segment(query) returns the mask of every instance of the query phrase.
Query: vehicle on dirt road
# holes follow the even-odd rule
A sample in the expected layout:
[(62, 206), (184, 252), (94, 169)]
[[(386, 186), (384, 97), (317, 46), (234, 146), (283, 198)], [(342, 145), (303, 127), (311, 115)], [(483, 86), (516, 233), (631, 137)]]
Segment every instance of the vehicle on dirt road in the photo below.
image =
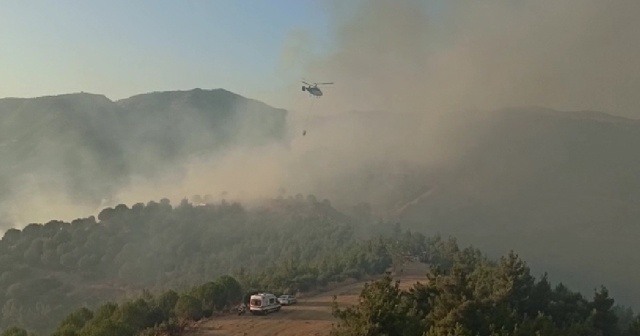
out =
[(282, 296), (278, 297), (278, 302), (282, 305), (289, 305), (297, 303), (297, 299), (292, 295), (280, 295)]
[(265, 315), (272, 312), (278, 311), (281, 309), (281, 305), (276, 296), (270, 293), (259, 293), (250, 296), (249, 308), (250, 312), (255, 315)]

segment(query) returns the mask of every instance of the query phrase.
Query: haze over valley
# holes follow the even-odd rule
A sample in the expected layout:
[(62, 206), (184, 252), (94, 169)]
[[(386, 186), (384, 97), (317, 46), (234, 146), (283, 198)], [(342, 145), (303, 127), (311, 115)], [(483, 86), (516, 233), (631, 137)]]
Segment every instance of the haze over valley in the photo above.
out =
[[(262, 57), (230, 60), (236, 48), (229, 40), (216, 47), (219, 74), (208, 73), (209, 61), (195, 62), (206, 38), (192, 31), (193, 49), (174, 46), (171, 59), (159, 52), (156, 60), (140, 48), (132, 54), (149, 61), (122, 74), (118, 82), (103, 72), (103, 81), (80, 79), (42, 90), (26, 85), (0, 85), (0, 138), (0, 253), (1, 310), (0, 330), (14, 324), (26, 326), (30, 320), (46, 317), (34, 330), (50, 332), (71, 309), (80, 306), (96, 307), (105, 300), (122, 299), (146, 287), (154, 290), (183, 289), (232, 273), (244, 286), (268, 283), (276, 288), (307, 288), (383, 273), (389, 263), (394, 239), (415, 246), (446, 250), (449, 246), (439, 240), (424, 242), (424, 237), (454, 237), (461, 246), (474, 246), (494, 260), (515, 250), (537, 278), (546, 272), (551, 283), (562, 283), (589, 297), (603, 284), (618, 304), (640, 310), (640, 260), (635, 241), (640, 234), (640, 97), (640, 40), (635, 37), (639, 28), (640, 2), (628, 0), (607, 3), (595, 0), (508, 3), (500, 0), (443, 2), (373, 0), (352, 2), (326, 1), (314, 8), (325, 24), (282, 29), (277, 46), (266, 50), (266, 41), (245, 53)], [(319, 98), (300, 90), (301, 81), (334, 81)], [(207, 12), (190, 4), (177, 17)], [(149, 37), (147, 47), (154, 50), (169, 41)], [(295, 287), (280, 278), (295, 274)], [(140, 20), (142, 26), (159, 28), (154, 22)], [(41, 301), (28, 295), (43, 292)], [(255, 68), (255, 75), (241, 65)]]
[[(491, 112), (479, 111), (460, 113), (458, 119), (438, 123), (446, 132), (421, 133), (416, 114), (389, 114), (381, 112), (347, 112), (307, 120), (308, 136), (300, 136), (301, 125), (291, 122), (286, 111), (243, 98), (226, 90), (199, 90), (153, 93), (113, 102), (100, 95), (78, 94), (22, 100), (18, 108), (3, 115), (12, 117), (6, 125), (4, 153), (11, 158), (29, 157), (3, 174), (3, 183), (12, 187), (3, 195), (4, 219), (23, 218), (16, 226), (56, 219), (70, 220), (96, 214), (105, 207), (169, 198), (176, 205), (185, 197), (192, 203), (196, 194), (212, 203), (224, 199), (252, 203), (263, 198), (312, 194), (344, 210), (365, 209), (372, 220), (396, 221), (413, 230), (451, 235), (497, 255), (514, 248), (530, 258), (533, 265), (584, 285), (585, 290), (597, 283), (620, 284), (610, 289), (635, 293), (632, 284), (638, 277), (629, 272), (637, 261), (631, 240), (638, 231), (637, 225), (640, 175), (633, 169), (640, 161), (640, 157), (628, 143), (640, 142), (640, 122), (597, 112), (563, 112), (538, 108), (516, 108)], [(599, 246), (607, 242), (618, 246), (604, 258), (598, 249), (584, 250), (580, 246)], [(18, 139), (20, 124), (43, 130)], [(418, 146), (434, 156), (412, 156)], [(567, 263), (580, 268), (564, 272)], [(2, 107), (16, 102), (4, 99)]]

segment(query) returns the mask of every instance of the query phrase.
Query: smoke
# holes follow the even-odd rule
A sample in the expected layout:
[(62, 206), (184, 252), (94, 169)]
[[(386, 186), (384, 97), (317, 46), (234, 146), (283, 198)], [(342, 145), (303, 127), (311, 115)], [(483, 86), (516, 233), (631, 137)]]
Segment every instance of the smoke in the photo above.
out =
[[(246, 130), (237, 136), (246, 140), (245, 145), (228, 148), (224, 151), (180, 161), (150, 177), (130, 177), (127, 186), (119, 189), (113, 199), (93, 209), (75, 204), (57, 190), (26, 183), (12, 203), (24, 205), (10, 207), (15, 222), (28, 222), (95, 214), (103, 207), (169, 198), (174, 203), (194, 195), (210, 195), (214, 198), (243, 201), (276, 196), (284, 189), (289, 194), (302, 193), (330, 199), (334, 205), (349, 205), (364, 201), (391, 211), (390, 202), (412, 201), (428, 194), (432, 175), (455, 165), (479, 134), (488, 134), (492, 127), (485, 114), (467, 114), (460, 111), (492, 110), (515, 106), (542, 106), (559, 110), (596, 110), (627, 117), (640, 118), (640, 40), (636, 36), (640, 28), (640, 2), (636, 0), (603, 1), (599, 0), (473, 1), (370, 0), (366, 1), (327, 1), (325, 8), (331, 20), (331, 44), (327, 49), (319, 48), (313, 33), (302, 29), (293, 30), (283, 48), (281, 61), (275, 70), (279, 78), (290, 80), (283, 94), (271, 97), (289, 109), (287, 143), (266, 143), (256, 146), (257, 136)], [(300, 90), (300, 76), (311, 82), (333, 81), (336, 85), (323, 87), (326, 96), (313, 99)], [(207, 128), (197, 123), (184, 125), (176, 134), (195, 143), (214, 141), (208, 137), (198, 138)], [(150, 167), (158, 154), (150, 150), (131, 154), (141, 158), (148, 157)], [(182, 115), (175, 115), (177, 122), (186, 123)]]
[[(356, 200), (356, 195), (371, 202), (369, 188), (376, 184), (380, 194), (393, 192), (393, 182), (384, 188), (384, 181), (371, 180), (369, 184), (351, 178), (369, 171), (376, 160), (388, 163), (401, 162), (445, 170), (455, 162), (480, 134), (487, 135), (494, 126), (484, 120), (485, 114), (468, 114), (461, 111), (492, 110), (523, 106), (541, 106), (558, 110), (596, 110), (627, 117), (640, 117), (640, 96), (634, 94), (640, 87), (640, 41), (635, 36), (640, 27), (640, 3), (632, 0), (605, 2), (596, 0), (538, 1), (506, 1), (502, 0), (433, 2), (372, 0), (345, 3), (328, 1), (325, 7), (332, 21), (333, 45), (322, 53), (314, 49), (313, 34), (295, 31), (283, 51), (281, 71), (284, 77), (293, 78), (304, 64), (303, 76), (312, 82), (334, 81), (335, 85), (322, 87), (326, 95), (318, 100), (301, 93), (297, 80), (291, 84), (288, 105), (302, 116), (296, 130), (309, 129), (310, 134), (299, 140), (302, 150), (292, 156), (299, 158), (279, 161), (291, 170), (290, 162), (295, 162), (297, 170), (313, 177), (305, 185), (310, 192), (321, 192), (325, 198)], [(382, 115), (373, 113), (356, 116), (344, 111), (380, 111)]]
[[(459, 113), (463, 111), (491, 110), (521, 106), (542, 106), (559, 110), (597, 110), (628, 117), (640, 117), (640, 96), (632, 94), (640, 88), (640, 40), (634, 38), (640, 24), (635, 18), (640, 14), (640, 4), (635, 1), (602, 2), (597, 0), (575, 1), (505, 1), (501, 0), (436, 2), (371, 0), (354, 2), (327, 1), (325, 7), (332, 23), (332, 46), (320, 52), (311, 32), (295, 30), (283, 50), (279, 76), (292, 79), (284, 102), (294, 112), (297, 151), (279, 155), (265, 155), (279, 161), (282, 170), (292, 171), (280, 182), (294, 188), (333, 199), (373, 201), (372, 188), (378, 188), (378, 194), (392, 193), (397, 184), (371, 179), (367, 185), (359, 176), (373, 170), (376, 162), (382, 161), (392, 166), (399, 162), (442, 170), (453, 164), (479, 134), (487, 134), (493, 125), (484, 123), (483, 116)], [(299, 74), (309, 81), (334, 81), (335, 85), (321, 87), (326, 95), (317, 99), (300, 92)], [(352, 111), (380, 111), (356, 116)], [(303, 129), (308, 129), (308, 136), (299, 137)], [(387, 176), (378, 170), (372, 176)]]
[[(606, 2), (596, 0), (536, 1), (505, 1), (501, 0), (436, 2), (372, 0), (345, 3), (328, 0), (324, 6), (331, 21), (332, 45), (326, 50), (320, 50), (311, 32), (300, 29), (292, 31), (282, 50), (282, 58), (277, 70), (278, 76), (291, 79), (282, 100), (292, 111), (289, 116), (292, 142), (287, 146), (232, 149), (225, 154), (183, 162), (178, 174), (174, 169), (153, 180), (135, 179), (114, 198), (114, 202), (134, 202), (171, 195), (176, 198), (199, 193), (234, 192), (251, 198), (266, 195), (280, 188), (310, 193), (322, 192), (321, 197), (340, 198), (346, 191), (357, 189), (339, 181), (366, 168), (374, 161), (384, 157), (387, 162), (408, 161), (423, 165), (447, 166), (461, 148), (461, 139), (473, 131), (474, 120), (464, 120), (457, 111), (535, 105), (564, 110), (599, 110), (625, 116), (638, 116), (640, 77), (640, 40), (634, 37), (640, 26), (640, 2), (629, 0)], [(300, 91), (299, 74), (311, 81), (334, 81), (336, 85), (323, 87), (325, 96), (317, 100)], [(381, 111), (384, 115), (345, 115), (345, 111)], [(304, 138), (300, 135), (305, 128), (309, 133)], [(194, 137), (196, 132), (183, 137)]]
[(598, 110), (620, 115), (639, 117), (640, 96), (633, 94), (640, 86), (640, 41), (635, 37), (640, 25), (636, 18), (640, 11), (640, 3), (632, 0), (605, 2), (595, 0), (537, 1), (511, 1), (497, 0), (475, 1), (460, 0), (442, 3), (407, 0), (403, 1), (372, 0), (359, 2), (352, 16), (331, 12), (336, 29), (335, 46), (328, 57), (310, 62), (309, 75), (314, 78), (331, 79), (338, 83), (332, 93), (332, 108), (364, 110), (410, 111), (453, 111), (471, 109), (493, 109), (514, 106), (540, 105), (561, 110)]
[(51, 175), (47, 176), (38, 176), (31, 174), (14, 178), (14, 186), (11, 190), (11, 197), (7, 200), (3, 200), (0, 204), (0, 217), (4, 221), (0, 223), (0, 233), (6, 229), (17, 226), (21, 227), (31, 223), (46, 223), (52, 220), (57, 220), (70, 221), (81, 216), (87, 216), (96, 211), (96, 207), (92, 205), (80, 203), (74, 200), (70, 197), (69, 193), (64, 191), (64, 187), (61, 181), (55, 181), (55, 177)]
[(212, 201), (218, 201), (222, 199), (243, 201), (276, 196), (281, 186), (280, 181), (284, 179), (280, 158), (284, 159), (286, 151), (283, 146), (274, 144), (253, 148), (249, 147), (235, 148), (217, 155), (196, 158), (184, 163), (179, 172), (171, 171), (165, 173), (152, 179), (144, 178), (134, 179), (129, 185), (118, 192), (114, 197), (112, 204), (131, 204), (147, 200), (157, 200), (161, 197), (171, 200), (174, 204), (182, 199), (190, 200), (195, 195), (209, 195)]

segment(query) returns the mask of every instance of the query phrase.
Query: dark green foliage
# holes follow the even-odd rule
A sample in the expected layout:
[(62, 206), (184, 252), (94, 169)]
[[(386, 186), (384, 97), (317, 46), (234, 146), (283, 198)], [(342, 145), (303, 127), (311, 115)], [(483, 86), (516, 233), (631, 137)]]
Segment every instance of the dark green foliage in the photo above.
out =
[(183, 294), (185, 295), (180, 296), (176, 304), (175, 309), (175, 314), (178, 319), (185, 320), (193, 320), (197, 321), (203, 317), (202, 309), (202, 305), (201, 301), (197, 298), (188, 294)]
[[(189, 321), (198, 320), (203, 317), (203, 301), (205, 297), (198, 295), (209, 295), (205, 298), (212, 302), (225, 302), (231, 300), (230, 304), (238, 303), (241, 290), (238, 283), (233, 277), (223, 276), (213, 282), (198, 286), (183, 294), (179, 294), (172, 290), (165, 291), (156, 297), (146, 290), (140, 297), (118, 304), (112, 303), (107, 303), (97, 308), (95, 313), (85, 308), (80, 309), (66, 317), (52, 336), (116, 335), (132, 335), (162, 333), (177, 334), (176, 332), (182, 330), (180, 321)], [(201, 289), (209, 288), (209, 284), (214, 284), (221, 290), (215, 293), (206, 292)], [(234, 295), (237, 299), (231, 299)]]
[(366, 335), (375, 336), (379, 335), (396, 336), (421, 336), (420, 321), (415, 303), (409, 295), (400, 290), (398, 281), (394, 283), (389, 275), (380, 280), (366, 285), (360, 296), (360, 304), (354, 308), (339, 309), (334, 297), (333, 313), (340, 321), (338, 328), (333, 331), (333, 335), (348, 336), (355, 336)]
[(615, 336), (619, 334), (618, 325), (618, 318), (613, 309), (614, 303), (614, 299), (609, 297), (608, 291), (605, 287), (601, 287), (600, 290), (595, 292), (593, 300), (590, 304), (591, 310), (590, 322), (592, 323), (593, 328), (600, 331), (605, 335)]
[(250, 289), (258, 289), (267, 290), (278, 293), (283, 292), (293, 293), (324, 286), (332, 282), (339, 282), (351, 278), (358, 279), (365, 275), (376, 274), (381, 274), (391, 265), (392, 261), (389, 244), (387, 240), (378, 239), (361, 242), (353, 242), (351, 246), (346, 246), (327, 253), (324, 259), (307, 262), (298, 261), (294, 258), (288, 259), (278, 264), (273, 268), (253, 276), (244, 278), (244, 287)]
[(178, 335), (183, 328), (185, 321), (196, 321), (206, 316), (205, 310), (214, 311), (220, 311), (228, 307), (233, 307), (240, 303), (242, 298), (242, 289), (239, 282), (233, 277), (226, 275), (220, 277), (215, 281), (196, 286), (183, 293), (179, 294), (172, 290), (165, 291), (156, 297), (146, 290), (140, 297), (119, 304), (107, 303), (96, 309), (95, 313), (85, 308), (80, 309), (63, 319), (53, 336), (116, 335)]
[[(196, 321), (215, 312), (228, 311), (244, 301), (246, 292), (240, 282), (230, 275), (223, 275), (215, 280), (196, 286), (180, 294), (172, 290), (165, 291), (156, 297), (146, 290), (140, 297), (120, 304), (108, 303), (101, 306), (94, 313), (84, 307), (64, 318), (53, 336), (113, 335), (145, 335), (166, 334), (177, 335), (186, 321)], [(385, 248), (385, 240), (380, 239), (356, 245), (349, 249), (351, 257), (341, 259), (334, 255), (320, 263), (330, 272), (327, 278), (337, 280), (345, 277), (341, 272), (349, 269), (347, 265), (352, 264), (359, 268), (354, 269), (358, 275), (370, 274), (365, 270), (384, 270), (390, 263), (389, 251)], [(291, 283), (281, 279), (294, 279), (305, 278), (299, 274), (319, 274), (319, 270), (309, 267), (298, 267), (289, 261), (278, 267), (279, 273), (274, 277), (267, 276), (270, 271), (253, 276), (243, 275), (245, 282), (261, 288), (290, 288)], [(381, 293), (391, 297), (399, 293), (397, 286), (395, 292)], [(315, 288), (319, 283), (308, 284), (310, 289)], [(412, 307), (403, 307), (404, 312)], [(409, 301), (401, 298), (403, 303)], [(357, 263), (360, 258), (365, 258)]]
[(609, 297), (607, 289), (603, 287), (596, 291), (592, 302), (584, 298), (578, 293), (573, 292), (561, 284), (552, 289), (545, 275), (538, 281), (530, 275), (528, 266), (512, 251), (496, 264), (481, 256), (477, 250), (452, 248), (453, 240), (439, 252), (452, 253), (452, 264), (434, 265), (425, 283), (417, 284), (407, 291), (402, 291), (387, 277), (367, 285), (361, 293), (359, 305), (342, 310), (334, 307), (334, 315), (340, 321), (333, 331), (334, 336), (367, 335), (409, 335), (444, 336), (457, 335), (471, 336), (480, 335), (503, 336), (547, 335), (551, 336), (572, 335), (597, 335), (602, 336), (637, 335), (640, 317), (623, 325), (619, 324), (613, 299)]
[[(315, 236), (329, 235), (333, 232), (344, 235), (347, 244), (356, 238), (349, 234), (348, 222), (327, 222), (311, 214), (303, 207), (321, 207), (315, 204), (289, 204), (299, 215), (293, 217), (293, 211), (281, 213), (267, 210), (247, 211), (237, 204), (224, 204), (201, 207), (181, 206), (173, 209), (167, 201), (129, 207), (123, 205), (102, 211), (98, 217), (104, 221), (97, 222), (92, 217), (67, 223), (53, 221), (44, 225), (30, 224), (21, 231), (14, 229), (8, 230), (0, 243), (0, 308), (2, 312), (0, 328), (12, 325), (26, 326), (41, 331), (49, 330), (67, 314), (85, 304), (93, 306), (107, 299), (116, 299), (123, 294), (118, 288), (125, 286), (133, 289), (148, 288), (152, 289), (183, 288), (232, 272), (242, 267), (257, 272), (273, 266), (275, 261), (296, 249), (304, 249), (303, 261), (319, 257), (340, 246), (327, 240), (318, 242), (314, 250), (305, 250), (304, 242)], [(100, 291), (86, 286), (90, 283), (100, 283)], [(290, 234), (294, 227), (306, 228), (298, 234)], [(228, 295), (237, 295), (237, 288), (233, 291)]]
[(179, 296), (174, 290), (170, 290), (163, 293), (158, 297), (157, 301), (157, 305), (159, 309), (162, 314), (162, 319), (167, 320), (173, 316), (173, 310), (179, 298)]
[[(417, 259), (432, 265), (428, 282), (404, 292), (388, 277), (366, 287), (359, 307), (333, 311), (341, 322), (334, 335), (598, 335), (629, 336), (640, 330), (640, 320), (630, 312), (620, 313), (604, 287), (596, 291), (592, 301), (560, 284), (553, 287), (545, 276), (536, 281), (525, 262), (512, 252), (495, 263), (474, 248), (460, 249), (455, 239), (430, 238), (396, 228), (390, 237), (378, 236), (364, 240), (354, 234), (361, 228), (327, 204), (316, 202), (312, 196), (275, 200), (262, 208), (247, 210), (238, 204), (194, 206), (185, 201), (174, 209), (167, 200), (106, 209), (98, 216), (104, 220), (97, 223), (93, 217), (68, 223), (52, 222), (7, 232), (1, 243), (0, 278), (3, 325), (19, 325), (38, 331), (50, 330), (55, 322), (58, 326), (54, 336), (129, 335), (162, 333), (177, 334), (185, 320), (196, 320), (233, 308), (254, 291), (295, 294), (344, 280), (382, 273), (391, 267), (397, 270), (406, 258)], [(113, 290), (128, 284), (130, 291), (150, 288), (138, 298), (118, 303), (96, 304), (108, 300), (119, 302), (122, 294)], [(92, 294), (91, 289), (106, 287), (112, 291), (102, 296)]]
[[(95, 218), (78, 219), (68, 223), (53, 221), (43, 225), (31, 224), (23, 230), (8, 230), (0, 243), (0, 250), (5, 251), (0, 257), (0, 299), (1, 312), (0, 328), (15, 325), (29, 328), (42, 333), (48, 332), (67, 315), (82, 307), (93, 308), (108, 300), (117, 301), (126, 294), (133, 294), (143, 289), (159, 292), (172, 288), (181, 291), (199, 284), (190, 294), (199, 300), (204, 316), (239, 303), (244, 293), (242, 289), (293, 293), (309, 290), (348, 278), (359, 278), (366, 275), (382, 273), (392, 262), (392, 247), (386, 239), (363, 240), (356, 236), (357, 224), (348, 217), (311, 196), (267, 201), (262, 207), (248, 210), (235, 202), (194, 206), (186, 201), (173, 208), (168, 200), (105, 209)], [(156, 314), (166, 321), (181, 294), (166, 291)], [(410, 249), (425, 239), (404, 242), (410, 235), (399, 240), (403, 248)], [(141, 309), (137, 306), (127, 306), (132, 312)], [(234, 278), (223, 275), (234, 274)]]
[[(227, 306), (234, 303), (239, 302), (238, 296), (229, 296), (221, 283), (217, 282), (209, 282), (197, 287), (192, 292), (194, 297), (198, 298), (200, 301), (203, 309), (208, 311), (221, 310)], [(241, 290), (238, 283), (238, 291)], [(238, 295), (242, 295), (239, 292)]]
[(640, 336), (640, 315), (638, 315), (630, 324), (626, 330), (627, 331), (623, 334), (626, 336)]
[(57, 331), (52, 336), (71, 336), (78, 335), (78, 331), (82, 329), (94, 316), (93, 312), (84, 307), (67, 316), (60, 324)]

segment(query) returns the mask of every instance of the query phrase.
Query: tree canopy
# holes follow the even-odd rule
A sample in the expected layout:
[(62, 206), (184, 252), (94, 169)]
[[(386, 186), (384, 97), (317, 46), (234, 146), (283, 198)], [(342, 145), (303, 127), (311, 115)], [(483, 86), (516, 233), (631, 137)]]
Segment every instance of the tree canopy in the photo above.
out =
[(625, 336), (638, 335), (640, 315), (625, 323), (620, 322), (614, 303), (605, 286), (595, 290), (591, 300), (578, 293), (573, 292), (561, 283), (552, 288), (545, 275), (537, 279), (531, 275), (528, 266), (513, 251), (496, 262), (492, 262), (472, 248), (456, 251), (451, 266), (432, 268), (426, 282), (417, 284), (408, 290), (400, 290), (398, 284), (388, 275), (367, 285), (361, 292), (359, 304), (352, 307), (340, 308), (334, 303), (333, 315), (340, 321), (332, 331), (332, 336), (376, 335), (397, 336), (474, 336), (478, 335), (507, 336), (539, 335), (543, 336), (578, 335)]

